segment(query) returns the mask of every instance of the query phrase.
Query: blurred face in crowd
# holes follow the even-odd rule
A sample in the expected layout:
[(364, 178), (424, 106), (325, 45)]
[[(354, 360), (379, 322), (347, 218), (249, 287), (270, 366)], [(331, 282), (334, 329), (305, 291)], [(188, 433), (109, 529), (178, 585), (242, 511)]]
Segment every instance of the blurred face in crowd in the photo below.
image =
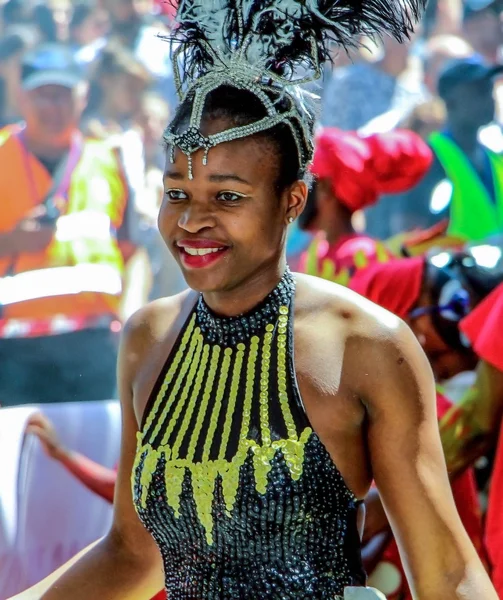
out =
[(67, 144), (74, 131), (78, 128), (81, 115), (85, 105), (87, 94), (87, 88), (84, 83), (72, 89), (58, 85), (45, 85), (29, 91), (21, 91), (21, 108), (23, 116), (26, 122), (27, 132), (33, 139), (37, 139), (41, 143), (45, 143), (50, 146), (57, 146)]
[[(447, 380), (462, 372), (474, 369), (477, 363), (477, 356), (469, 349), (454, 348), (446, 342), (439, 331), (440, 330), (430, 312), (414, 318), (409, 317), (405, 320), (416, 336), (428, 358), (437, 381)], [(423, 308), (435, 306), (438, 302), (434, 297), (433, 292), (425, 284), (415, 308)], [(457, 324), (444, 321), (442, 327), (457, 328)]]
[(481, 54), (490, 62), (496, 62), (498, 58), (498, 52), (499, 48), (503, 42), (502, 27), (499, 15), (492, 9), (478, 11), (466, 19), (463, 25), (463, 32), (465, 37), (477, 53)]
[(102, 86), (105, 96), (105, 102), (109, 112), (113, 113), (116, 118), (130, 118), (138, 114), (141, 109), (142, 103), (142, 97), (146, 90), (147, 84), (140, 78), (128, 73), (116, 73), (102, 79)]
[(155, 95), (148, 95), (143, 98), (141, 109), (138, 115), (137, 121), (142, 130), (146, 156), (151, 156), (157, 153), (160, 148), (160, 141), (162, 138), (165, 124), (169, 119), (169, 106), (162, 98)]
[(96, 9), (90, 13), (84, 21), (77, 27), (72, 30), (72, 36), (75, 41), (82, 46), (89, 45), (106, 34), (108, 29), (109, 22), (108, 24), (107, 12)]
[(487, 78), (482, 80), (460, 83), (450, 92), (450, 96), (446, 100), (449, 121), (467, 127), (474, 128), (479, 128), (493, 121), (495, 116), (495, 102), (493, 92), (493, 83), (491, 79)]
[(133, 0), (106, 0), (104, 4), (106, 9), (109, 11), (112, 18), (115, 22), (119, 23), (128, 22), (136, 16), (136, 11), (135, 6)]
[(449, 379), (462, 372), (470, 370), (476, 367), (477, 360), (472, 352), (454, 349), (447, 345), (438, 332), (433, 322), (431, 315), (427, 314), (414, 319), (409, 319), (408, 323), (418, 340), (428, 358), (437, 381), (441, 381)]
[(424, 83), (434, 97), (437, 93), (437, 83), (441, 72), (449, 61), (468, 57), (472, 55), (474, 51), (468, 42), (460, 37), (452, 35), (440, 35), (431, 39), (427, 46), (425, 60), (423, 65), (424, 71)]

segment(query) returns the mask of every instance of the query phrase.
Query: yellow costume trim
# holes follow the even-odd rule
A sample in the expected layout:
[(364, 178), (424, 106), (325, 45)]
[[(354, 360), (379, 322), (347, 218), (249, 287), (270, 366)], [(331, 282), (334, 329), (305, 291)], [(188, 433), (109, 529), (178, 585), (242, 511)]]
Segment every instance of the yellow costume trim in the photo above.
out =
[[(214, 488), (217, 477), (221, 477), (223, 494), (227, 512), (231, 513), (237, 496), (240, 470), (251, 450), (253, 457), (253, 465), (257, 492), (266, 494), (269, 474), (275, 454), (281, 449), (293, 480), (298, 480), (302, 474), (305, 445), (313, 432), (308, 426), (298, 436), (288, 400), (287, 389), (287, 347), (288, 307), (280, 306), (276, 335), (275, 324), (268, 324), (263, 337), (253, 336), (247, 345), (239, 343), (235, 351), (204, 343), (200, 330), (195, 324), (195, 317), (191, 320), (143, 429), (137, 436), (137, 451), (133, 477), (140, 461), (144, 460), (140, 480), (141, 494), (140, 505), (145, 508), (153, 477), (162, 457), (166, 462), (165, 473), (167, 503), (179, 518), (181, 490), (187, 471), (190, 472), (194, 498), (199, 519), (204, 529), (208, 545), (213, 543), (213, 526), (212, 507)], [(269, 398), (271, 385), (276, 385), (282, 413), (289, 439), (272, 441), (269, 423)], [(237, 452), (230, 460), (226, 456), (243, 369), (245, 365), (245, 392)], [(257, 368), (260, 368), (259, 417), (260, 421), (261, 443), (248, 439)], [(227, 407), (218, 457), (214, 460), (209, 459), (222, 406), (223, 397), (231, 371), (231, 360), (234, 359)], [(197, 446), (203, 432), (203, 425), (213, 396), (212, 413), (206, 433), (201, 462), (194, 461)], [(274, 343), (277, 351), (277, 382), (271, 381), (271, 351)], [(195, 423), (190, 439), (186, 459), (179, 454), (194, 419)], [(172, 447), (167, 444), (183, 413), (183, 419)], [(168, 393), (169, 395), (152, 434), (147, 435)], [(151, 446), (166, 424), (166, 429), (158, 449)], [(178, 377), (172, 382), (179, 367)], [(246, 349), (248, 353), (244, 366)]]

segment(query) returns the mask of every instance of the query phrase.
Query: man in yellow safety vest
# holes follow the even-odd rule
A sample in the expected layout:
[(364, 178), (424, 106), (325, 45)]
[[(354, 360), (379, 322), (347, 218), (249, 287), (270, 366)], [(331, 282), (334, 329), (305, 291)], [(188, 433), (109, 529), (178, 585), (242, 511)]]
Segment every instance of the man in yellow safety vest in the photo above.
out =
[(44, 45), (33, 50), (24, 58), (20, 104), (25, 123), (0, 130), (0, 373), (0, 406), (45, 402), (107, 399), (114, 396), (118, 332), (121, 326), (121, 305), (128, 290), (127, 265), (137, 248), (132, 227), (135, 221), (130, 187), (118, 153), (104, 142), (85, 139), (78, 128), (88, 89), (69, 50), (59, 45)]
[(445, 103), (447, 114), (447, 119), (444, 131), (431, 134), (429, 143), (435, 154), (435, 159), (429, 171), (421, 182), (403, 197), (402, 203), (417, 215), (416, 226), (425, 228), (447, 218), (449, 222), (448, 234), (469, 241), (479, 242), (503, 232), (503, 156), (479, 142), (480, 129), (495, 120), (495, 102), (493, 96), (493, 78), (503, 70), (503, 66), (489, 67), (478, 54), (449, 61), (439, 76), (438, 93)]

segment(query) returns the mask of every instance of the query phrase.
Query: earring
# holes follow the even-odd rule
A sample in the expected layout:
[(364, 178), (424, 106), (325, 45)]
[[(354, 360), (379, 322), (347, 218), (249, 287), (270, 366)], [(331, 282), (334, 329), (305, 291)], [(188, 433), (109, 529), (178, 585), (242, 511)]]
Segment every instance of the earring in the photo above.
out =
[(294, 222), (294, 217), (290, 216), (288, 219), (288, 221), (290, 224)]

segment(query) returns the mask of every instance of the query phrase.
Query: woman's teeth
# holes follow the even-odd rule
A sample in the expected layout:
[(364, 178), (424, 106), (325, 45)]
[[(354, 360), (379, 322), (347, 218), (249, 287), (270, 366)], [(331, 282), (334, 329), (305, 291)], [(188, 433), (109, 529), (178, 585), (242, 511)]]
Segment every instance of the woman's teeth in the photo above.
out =
[(194, 248), (184, 247), (184, 251), (188, 254), (194, 256), (198, 255), (201, 256), (217, 252), (224, 250), (224, 248)]

